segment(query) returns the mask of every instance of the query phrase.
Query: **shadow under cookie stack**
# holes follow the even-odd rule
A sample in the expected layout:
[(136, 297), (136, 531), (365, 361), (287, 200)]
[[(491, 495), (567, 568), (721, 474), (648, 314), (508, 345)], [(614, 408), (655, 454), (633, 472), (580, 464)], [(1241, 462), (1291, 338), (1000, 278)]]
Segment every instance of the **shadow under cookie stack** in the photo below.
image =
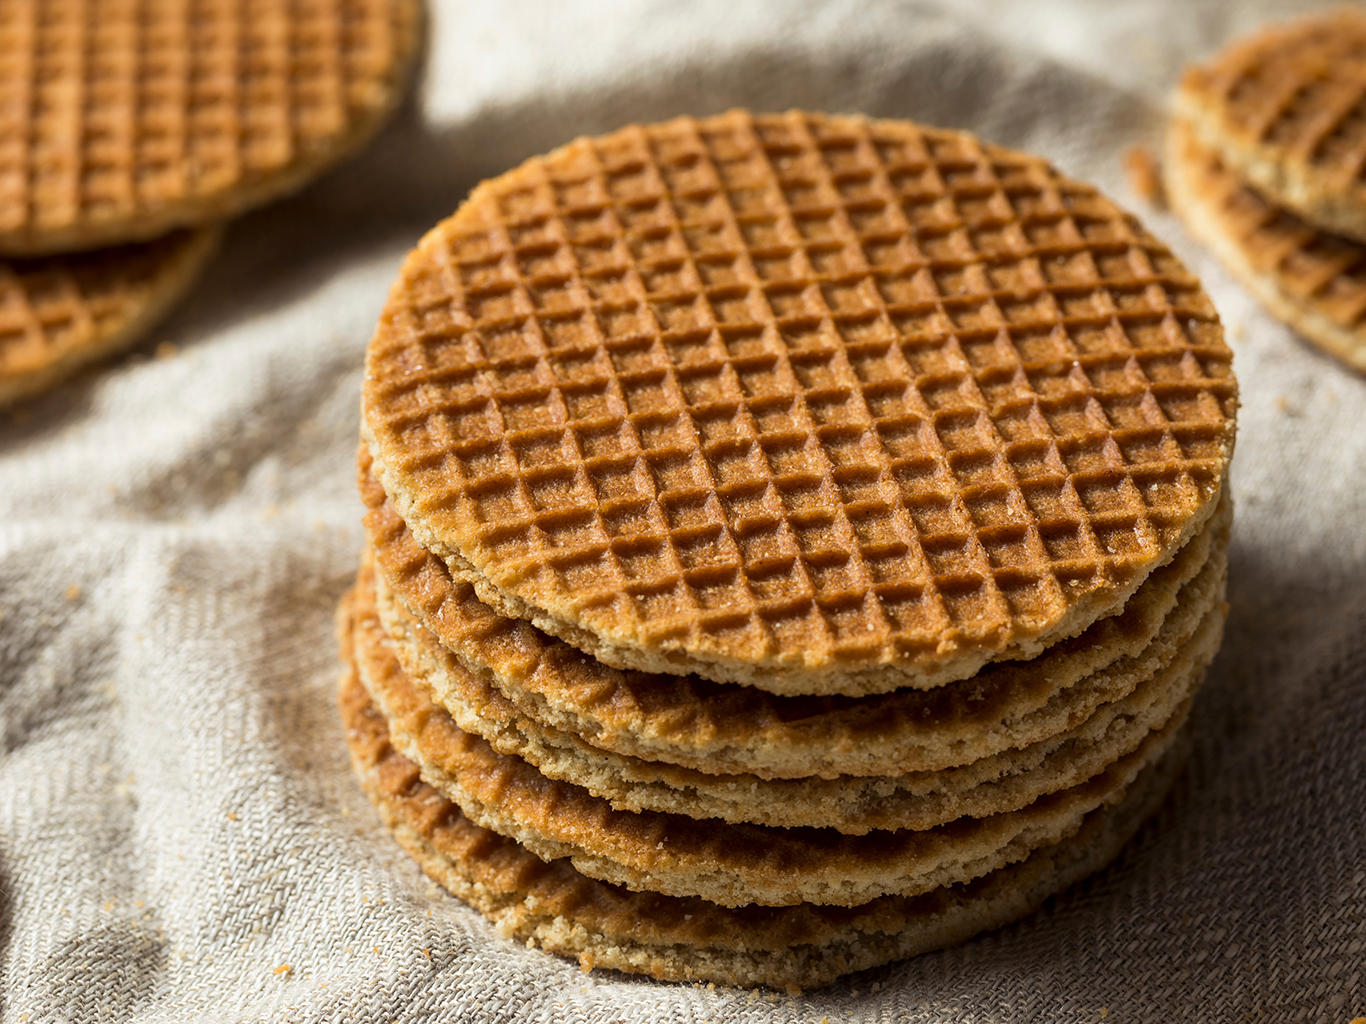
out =
[(584, 138), (482, 185), (407, 258), (367, 353), (359, 474), (369, 548), (338, 618), (345, 662), (341, 704), (355, 770), (391, 832), (430, 876), (515, 936), (598, 967), (670, 978), (803, 989), (1009, 923), (1109, 861), (1162, 799), (1179, 768), (1190, 703), (1222, 638), (1236, 386), (1218, 318), (1196, 279), (1131, 217), (1038, 158), (908, 122), (734, 112)]

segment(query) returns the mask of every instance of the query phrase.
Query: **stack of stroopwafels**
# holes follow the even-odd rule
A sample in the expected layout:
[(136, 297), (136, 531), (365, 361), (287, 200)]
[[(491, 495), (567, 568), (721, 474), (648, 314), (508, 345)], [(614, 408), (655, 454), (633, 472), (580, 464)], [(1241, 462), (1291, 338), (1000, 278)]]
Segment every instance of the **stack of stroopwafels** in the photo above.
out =
[(584, 138), (482, 185), (408, 257), (367, 353), (359, 476), (369, 548), (339, 617), (346, 670), (340, 696), (354, 767), (391, 831), (430, 875), (514, 935), (593, 965), (673, 978), (804, 988), (1007, 923), (1109, 860), (1161, 798), (1179, 767), (1183, 722), (1221, 636), (1236, 388), (1218, 320), (1198, 282), (1130, 216), (1037, 158), (907, 122), (735, 112)]
[(300, 187), (369, 138), (396, 104), (414, 61), (421, 11), (418, 0), (349, 0), (307, 5), (201, 0), (197, 3), (141, 5), (120, 0), (15, 0), (0, 5), (0, 336), (0, 405), (41, 391), (95, 360), (132, 344), (188, 288), (213, 248), (220, 221)]
[(1189, 227), (1276, 316), (1315, 344), (1361, 372), (1366, 372), (1366, 11), (1345, 8), (1269, 29), (1235, 44), (1185, 75), (1179, 90), (1165, 163), (1168, 198)]

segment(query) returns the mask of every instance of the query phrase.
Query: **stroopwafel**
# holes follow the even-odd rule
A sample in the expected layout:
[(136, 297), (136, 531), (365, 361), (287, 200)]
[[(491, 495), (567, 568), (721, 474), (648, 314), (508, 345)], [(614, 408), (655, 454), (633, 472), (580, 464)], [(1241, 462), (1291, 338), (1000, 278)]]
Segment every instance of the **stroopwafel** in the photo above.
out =
[(1082, 783), (1139, 746), (1148, 733), (1165, 725), (1189, 699), (1220, 640), (1224, 615), (1222, 604), (1210, 608), (1196, 631), (1170, 653), (1169, 660), (1125, 695), (1100, 705), (1072, 727), (1023, 748), (1008, 749), (951, 770), (905, 772), (889, 761), (884, 775), (771, 780), (752, 775), (704, 772), (602, 751), (576, 735), (552, 730), (517, 714), (516, 709), (467, 671), (444, 666), (462, 686), (458, 700), (436, 698), (425, 673), (441, 661), (436, 645), (421, 641), (414, 668), (412, 644), (390, 634), (373, 607), (373, 574), (363, 568), (353, 602), (357, 643), (368, 651), (361, 676), (404, 754), (437, 775), (459, 773), (465, 743), (456, 730), (481, 736), (494, 750), (525, 760), (550, 779), (567, 781), (607, 801), (614, 810), (648, 810), (767, 825), (831, 828), (844, 834), (861, 835), (877, 829), (930, 829), (964, 817), (980, 817), (1021, 809), (1041, 796)]
[(38, 259), (0, 260), (0, 405), (43, 391), (89, 364), (138, 342), (146, 331), (191, 284), (214, 250), (218, 234), (216, 227), (176, 232), (154, 241)]
[[(638, 891), (700, 897), (723, 906), (819, 904), (855, 905), (882, 895), (915, 895), (946, 884), (966, 881), (1024, 858), (1032, 849), (1068, 838), (1092, 809), (1117, 801), (1146, 764), (1159, 757), (1176, 731), (1156, 730), (1135, 750), (1072, 789), (1044, 796), (1022, 809), (981, 818), (962, 818), (942, 827), (920, 830), (879, 830), (852, 837), (826, 828), (772, 828), (695, 819), (689, 815), (617, 811), (580, 787), (548, 779), (521, 759), (504, 755), (447, 721), (404, 751), (432, 783), (474, 822), (513, 839), (545, 861), (567, 857), (582, 873)], [(355, 654), (359, 678), (402, 670), (373, 633), (357, 635)], [(422, 739), (440, 745), (439, 760), (419, 750)]]
[[(876, 829), (929, 829), (963, 817), (979, 817), (1022, 808), (1041, 796), (1085, 781), (1139, 745), (1149, 732), (1165, 724), (1191, 696), (1221, 635), (1223, 607), (1211, 608), (1197, 628), (1152, 675), (1139, 681), (1131, 692), (1101, 704), (1072, 727), (1020, 748), (1009, 748), (963, 765), (940, 770), (898, 771), (892, 761), (883, 775), (767, 779), (753, 774), (715, 773), (605, 751), (573, 733), (556, 730), (520, 714), (501, 694), (464, 669), (447, 661), (430, 637), (392, 636), (372, 609), (368, 573), (363, 570), (356, 601), (357, 630), (380, 630), (396, 656), (392, 671), (373, 666), (364, 680), (402, 750), (412, 759), (441, 768), (441, 749), (460, 742), (441, 738), (450, 724), (484, 739), (496, 750), (525, 760), (549, 778), (570, 782), (607, 801), (614, 810), (649, 810), (783, 827), (822, 827), (857, 836)], [(424, 736), (433, 744), (424, 758), (410, 752)], [(447, 674), (439, 689), (430, 677), (437, 672)]]
[(1184, 121), (1171, 125), (1164, 167), (1165, 188), (1169, 201), (1195, 237), (1212, 250), (1231, 272), (1275, 315), (1315, 345), (1362, 373), (1366, 373), (1366, 244), (1318, 228), (1286, 210), (1277, 207), (1244, 182), (1197, 139)]
[(368, 352), (362, 428), (384, 488), (416, 538), (501, 612), (527, 619), (609, 664), (738, 682), (780, 693), (874, 693), (964, 679), (990, 660), (1030, 656), (1120, 607), (1150, 573), (1200, 530), (1216, 506), (1232, 446), (1236, 391), (1220, 326), (1204, 291), (1165, 248), (1090, 187), (1065, 180), (1039, 159), (907, 123), (794, 114), (757, 117), (736, 111), (581, 140), (483, 185), (408, 258)]
[(1231, 46), (1184, 76), (1177, 94), (1176, 111), (1203, 148), (1213, 154), (1223, 166), (1264, 195), (1271, 204), (1285, 209), (1324, 230), (1366, 241), (1366, 11), (1345, 7), (1266, 29)]
[(118, 0), (19, 0), (0, 6), (0, 169), (0, 254), (28, 256), (147, 240), (179, 227), (215, 222), (298, 188), (369, 139), (396, 106), (415, 61), (422, 11), (419, 0), (348, 0), (311, 4), (201, 0), (192, 4), (131, 4)]

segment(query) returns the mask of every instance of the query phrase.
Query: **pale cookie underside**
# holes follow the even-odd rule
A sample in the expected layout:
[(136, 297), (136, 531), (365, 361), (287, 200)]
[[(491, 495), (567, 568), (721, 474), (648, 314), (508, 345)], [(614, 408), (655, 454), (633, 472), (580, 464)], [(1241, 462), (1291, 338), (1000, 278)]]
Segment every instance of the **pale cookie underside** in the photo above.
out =
[(1164, 167), (1169, 201), (1188, 227), (1272, 313), (1312, 343), (1362, 373), (1366, 373), (1366, 244), (1319, 230), (1293, 214), (1272, 205), (1244, 183), (1208, 149), (1201, 146), (1183, 121), (1172, 124)]
[[(638, 891), (699, 897), (728, 907), (757, 903), (779, 907), (804, 902), (850, 906), (884, 895), (914, 895), (974, 878), (1025, 858), (1032, 849), (1062, 841), (1075, 832), (1086, 814), (1103, 805), (1116, 803), (1143, 768), (1161, 755), (1176, 734), (1175, 725), (1152, 734), (1135, 750), (1077, 786), (1041, 798), (1023, 809), (979, 819), (962, 819), (937, 829), (882, 831), (851, 837), (823, 828), (776, 829), (744, 824), (727, 824), (653, 812), (618, 812), (579, 787), (547, 779), (521, 759), (498, 754), (485, 741), (462, 732), (451, 723), (443, 735), (442, 760), (455, 770), (438, 769), (423, 756), (419, 764), (423, 779), (456, 803), (471, 821), (512, 838), (546, 861), (566, 856), (582, 873)], [(360, 679), (384, 672), (393, 659), (387, 649), (371, 649), (357, 633), (354, 654)]]
[[(714, 775), (597, 750), (573, 735), (547, 729), (519, 715), (509, 703), (470, 673), (442, 662), (435, 641), (428, 637), (388, 634), (372, 606), (373, 575), (364, 568), (353, 598), (357, 630), (370, 648), (387, 644), (395, 658), (387, 667), (372, 659), (362, 680), (388, 722), (393, 743), (408, 757), (448, 773), (459, 770), (461, 741), (453, 728), (482, 737), (498, 752), (522, 758), (548, 777), (578, 785), (619, 811), (653, 811), (781, 827), (825, 827), (856, 836), (874, 829), (929, 829), (962, 817), (979, 817), (1020, 809), (1043, 795), (1081, 783), (1136, 748), (1152, 730), (1183, 720), (1220, 638), (1223, 610), (1212, 610), (1203, 626), (1170, 662), (1123, 699), (1105, 704), (1075, 728), (1017, 751), (1005, 752), (957, 769), (886, 776), (764, 780), (752, 775)], [(436, 706), (425, 673), (447, 672), (459, 689), (459, 701)]]
[(677, 981), (702, 981), (793, 990), (819, 988), (845, 974), (961, 942), (981, 931), (1001, 927), (1030, 913), (1048, 898), (1108, 863), (1160, 802), (1178, 772), (1182, 759), (1172, 754), (1142, 774), (1120, 804), (1095, 810), (1070, 840), (1034, 851), (1027, 859), (963, 885), (947, 887), (916, 897), (885, 897), (855, 908), (811, 906), (723, 908), (704, 901), (633, 892), (587, 878), (562, 859), (545, 863), (509, 839), (474, 825), (451, 803), (419, 779), (417, 767), (392, 750), (382, 716), (369, 707), (364, 688), (344, 683), (341, 704), (352, 760), (360, 782), (394, 836), (433, 879), (497, 924), (500, 933), (576, 958), (584, 969), (612, 969)]
[(1039, 159), (904, 122), (735, 112), (641, 127), (574, 143), (484, 184), (410, 255), (368, 351), (362, 425), (381, 482), (420, 543), (470, 579), (484, 600), (621, 666), (740, 682), (778, 692), (867, 694), (962, 679), (1001, 654), (1027, 655), (1109, 613), (1203, 524), (1217, 501), (1232, 443), (1236, 392), (1220, 327), (1207, 295), (1167, 249), (1090, 187), (1065, 180)]
[(1292, 211), (1322, 229), (1366, 240), (1366, 12), (1342, 8), (1271, 28), (1234, 44), (1185, 76), (1177, 95), (1176, 114), (1189, 123), (1199, 140), (1241, 178), (1261, 191), (1272, 203)]
[(152, 238), (173, 229), (221, 220), (299, 188), (368, 141), (396, 106), (415, 66), (424, 10), (418, 0), (343, 0), (322, 4), (240, 4), (222, 0), (140, 6), (113, 0), (48, 0), (20, 5), (0, 22), (0, 97), (0, 137), (29, 140), (0, 153), (0, 254), (27, 255), (84, 249)]
[(219, 231), (215, 227), (178, 231), (155, 241), (37, 259), (0, 260), (0, 405), (47, 390), (89, 364), (135, 344), (191, 285), (216, 247)]
[[(367, 448), (360, 450), (360, 492), (368, 508), (364, 522), (381, 576), (419, 620), (471, 671), (502, 692), (524, 715), (556, 730), (578, 734), (596, 747), (711, 772), (747, 772), (769, 777), (885, 773), (881, 765), (900, 762), (907, 770), (939, 768), (974, 760), (1007, 746), (1020, 746), (1061, 729), (1034, 720), (1032, 739), (1002, 729), (1048, 704), (1059, 692), (1123, 658), (1143, 655), (1180, 601), (1186, 636), (1213, 599), (1213, 581), (1205, 579), (1185, 598), (1181, 589), (1201, 572), (1212, 551), (1224, 548), (1233, 514), (1226, 498), (1208, 526), (1144, 583), (1123, 609), (1028, 663), (1002, 663), (984, 669), (975, 679), (929, 691), (912, 691), (860, 698), (794, 698), (687, 677), (626, 672), (608, 667), (521, 620), (510, 619), (482, 604), (469, 586), (452, 579), (444, 563), (418, 545), (370, 472)], [(945, 747), (945, 738), (961, 739), (966, 732), (977, 738), (975, 747)]]

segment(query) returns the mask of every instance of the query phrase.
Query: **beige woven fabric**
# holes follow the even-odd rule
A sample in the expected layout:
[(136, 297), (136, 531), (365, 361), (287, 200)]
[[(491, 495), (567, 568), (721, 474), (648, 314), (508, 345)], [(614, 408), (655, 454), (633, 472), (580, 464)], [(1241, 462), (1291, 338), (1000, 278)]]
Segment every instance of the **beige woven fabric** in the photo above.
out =
[(1006, 145), (1036, 151), (1137, 209), (1120, 157), (1133, 143), (1157, 144), (1160, 113), (1183, 65), (1299, 2), (1185, 3), (791, 0), (484, 4), (437, 0), (427, 81), (419, 102), (366, 155), (295, 198), (236, 223), (202, 281), (131, 360), (76, 380), (0, 421), (0, 1021), (476, 1021), (861, 1022), (1263, 1020), (1344, 1023), (1366, 1012), (1366, 530), (1366, 384), (1274, 323), (1166, 214), (1141, 213), (1201, 276), (1229, 327), (1243, 399), (1235, 467), (1228, 640), (1196, 705), (1194, 760), (1170, 802), (1112, 867), (1020, 924), (952, 950), (871, 971), (801, 998), (580, 973), (575, 964), (503, 941), (477, 914), (435, 889), (385, 833), (350, 773), (333, 696), (338, 672), (331, 613), (356, 566), (362, 541), (354, 462), (362, 351), (402, 254), (479, 179), (582, 132), (733, 106), (854, 110), (964, 127)]

